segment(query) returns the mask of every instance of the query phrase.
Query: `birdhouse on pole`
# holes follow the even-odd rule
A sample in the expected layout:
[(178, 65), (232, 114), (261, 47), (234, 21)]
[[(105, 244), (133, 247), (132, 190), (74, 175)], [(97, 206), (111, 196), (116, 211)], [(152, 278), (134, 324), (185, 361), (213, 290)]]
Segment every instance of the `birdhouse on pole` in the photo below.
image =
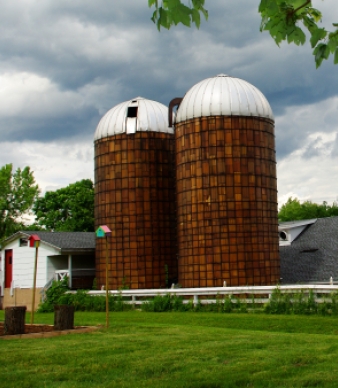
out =
[(40, 238), (37, 234), (32, 234), (29, 238), (29, 245), (30, 247), (35, 248), (35, 258), (34, 267), (33, 284), (32, 297), (31, 318), (31, 324), (35, 323), (34, 322), (35, 301), (36, 285), (37, 270), (38, 256), (38, 248), (40, 244)]
[(38, 235), (34, 234), (29, 237), (29, 247), (35, 248), (39, 247), (40, 241), (40, 239)]
[(105, 284), (106, 292), (106, 326), (108, 329), (109, 325), (109, 304), (108, 287), (109, 289), (108, 276), (108, 238), (111, 234), (112, 233), (108, 226), (104, 225), (99, 227), (96, 231), (96, 236), (99, 238), (104, 238), (105, 236), (106, 260), (105, 264), (106, 282), (106, 286)]
[(96, 237), (101, 238), (107, 237), (111, 235), (112, 232), (111, 231), (108, 227), (109, 226), (104, 225), (102, 226), (100, 226), (96, 231)]

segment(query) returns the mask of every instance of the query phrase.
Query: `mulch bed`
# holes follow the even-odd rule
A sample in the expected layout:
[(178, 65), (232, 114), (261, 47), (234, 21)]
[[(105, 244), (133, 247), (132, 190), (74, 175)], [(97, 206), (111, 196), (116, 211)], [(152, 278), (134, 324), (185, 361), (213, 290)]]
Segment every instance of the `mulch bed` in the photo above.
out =
[(60, 335), (90, 332), (94, 330), (101, 328), (103, 326), (75, 326), (74, 329), (70, 329), (61, 331), (55, 331), (53, 325), (25, 324), (25, 333), (20, 335), (21, 334), (15, 335), (4, 335), (4, 323), (0, 321), (0, 338), (3, 339), (27, 338), (35, 338), (48, 337)]
[[(50, 332), (54, 331), (54, 326), (52, 325), (42, 325), (32, 324), (34, 325), (29, 324), (25, 324), (25, 334), (35, 333)], [(4, 334), (4, 323), (0, 323), (0, 336), (3, 336)]]

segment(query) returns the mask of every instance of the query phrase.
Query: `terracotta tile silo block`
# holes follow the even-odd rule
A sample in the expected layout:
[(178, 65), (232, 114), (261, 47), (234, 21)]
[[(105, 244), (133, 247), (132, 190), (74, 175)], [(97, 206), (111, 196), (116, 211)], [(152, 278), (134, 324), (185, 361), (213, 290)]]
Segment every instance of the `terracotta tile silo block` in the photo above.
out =
[[(181, 145), (176, 157), (178, 240), (179, 283), (184, 287), (222, 286), (225, 280), (229, 286), (247, 285), (276, 284), (279, 280), (276, 164), (274, 146), (274, 126), (271, 120), (254, 117), (232, 117), (218, 116), (191, 119), (176, 125), (176, 143)], [(200, 154), (194, 153), (194, 158), (190, 158), (192, 144), (201, 144), (202, 148)], [(191, 141), (191, 132), (196, 137)]]
[[(110, 247), (109, 254), (112, 268), (109, 272), (109, 287), (113, 290), (125, 285), (131, 288), (158, 288), (167, 286), (177, 281), (177, 260), (175, 187), (174, 148), (174, 136), (170, 134), (157, 132), (138, 132), (132, 135), (124, 133), (95, 141), (95, 222), (97, 227), (106, 223), (113, 232), (109, 241)], [(96, 253), (97, 269), (96, 274), (98, 286), (105, 283), (105, 247), (103, 242), (98, 239)]]

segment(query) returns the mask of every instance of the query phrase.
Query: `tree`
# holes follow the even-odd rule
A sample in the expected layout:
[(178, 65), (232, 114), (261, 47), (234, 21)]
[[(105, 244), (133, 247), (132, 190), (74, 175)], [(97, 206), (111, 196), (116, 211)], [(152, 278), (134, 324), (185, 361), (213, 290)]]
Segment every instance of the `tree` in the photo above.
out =
[(335, 201), (330, 207), (325, 201), (321, 204), (317, 204), (310, 201), (306, 201), (302, 203), (296, 198), (294, 199), (290, 197), (287, 201), (281, 208), (278, 215), (279, 220), (283, 222), (287, 221), (302, 220), (304, 219), (321, 218), (333, 216), (338, 216), (338, 205)]
[(44, 197), (39, 197), (34, 204), (33, 208), (38, 224), (49, 230), (60, 231), (94, 231), (94, 187), (93, 182), (89, 179), (85, 179), (69, 185), (67, 187), (59, 189), (55, 191), (49, 191), (45, 193)]
[[(310, 42), (315, 60), (317, 69), (324, 59), (328, 59), (332, 54), (334, 63), (338, 64), (338, 23), (332, 23), (334, 28), (332, 32), (318, 26), (322, 19), (322, 14), (318, 9), (312, 8), (312, 0), (261, 0), (258, 9), (258, 11), (262, 17), (260, 31), (268, 31), (278, 46), (283, 41), (299, 45), (303, 45), (306, 40), (306, 30), (310, 36)], [(207, 20), (209, 12), (204, 8), (205, 0), (189, 0), (188, 5), (184, 4), (183, 0), (148, 0), (148, 6), (155, 8), (151, 19), (156, 24), (158, 29), (162, 27), (167, 29), (180, 23), (188, 27), (192, 24), (199, 28), (202, 14)]]
[(12, 164), (7, 164), (0, 169), (0, 241), (19, 230), (25, 228), (24, 216), (28, 214), (31, 209), (33, 204), (39, 193), (39, 189), (35, 182), (34, 176), (29, 167), (22, 169), (18, 168), (13, 174), (13, 168)]

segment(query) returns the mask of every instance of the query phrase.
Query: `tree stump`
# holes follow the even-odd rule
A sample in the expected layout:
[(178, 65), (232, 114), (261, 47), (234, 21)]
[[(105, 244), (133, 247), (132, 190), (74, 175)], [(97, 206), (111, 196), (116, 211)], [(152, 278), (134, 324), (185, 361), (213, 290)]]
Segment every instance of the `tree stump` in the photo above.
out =
[(74, 327), (74, 306), (68, 305), (55, 305), (54, 308), (54, 330), (64, 330), (73, 329)]
[(6, 307), (5, 310), (4, 333), (5, 335), (9, 335), (24, 334), (25, 330), (25, 315), (27, 307), (25, 306), (14, 306), (12, 307)]

